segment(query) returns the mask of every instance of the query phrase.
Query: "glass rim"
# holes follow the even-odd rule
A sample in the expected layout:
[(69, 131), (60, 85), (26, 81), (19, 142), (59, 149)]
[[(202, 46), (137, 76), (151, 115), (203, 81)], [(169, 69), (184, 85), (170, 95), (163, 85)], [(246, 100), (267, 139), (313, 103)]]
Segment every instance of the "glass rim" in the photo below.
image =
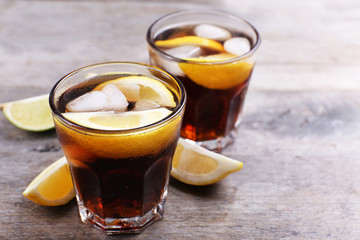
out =
[[(164, 124), (167, 122), (171, 121), (180, 115), (185, 107), (186, 99), (186, 93), (185, 88), (181, 82), (181, 81), (171, 74), (157, 67), (143, 63), (127, 61), (116, 61), (112, 62), (107, 62), (97, 63), (85, 66), (77, 69), (67, 74), (58, 80), (52, 88), (49, 95), (49, 104), (52, 111), (53, 115), (59, 119), (61, 123), (72, 128), (73, 130), (78, 131), (96, 134), (132, 134), (136, 132), (140, 132), (155, 128)], [(160, 120), (144, 126), (128, 129), (111, 130), (101, 129), (97, 129), (89, 127), (84, 126), (76, 123), (64, 117), (62, 113), (58, 110), (55, 103), (57, 99), (55, 99), (55, 94), (61, 84), (71, 77), (82, 71), (84, 71), (96, 67), (110, 65), (119, 65), (134, 65), (142, 67), (151, 68), (168, 76), (178, 85), (179, 89), (179, 101), (177, 105), (168, 116), (165, 117)]]
[[(255, 27), (249, 22), (243, 18), (239, 16), (234, 13), (228, 11), (215, 9), (197, 9), (193, 10), (183, 10), (172, 12), (160, 17), (152, 23), (148, 29), (146, 36), (146, 40), (151, 47), (153, 49), (169, 60), (172, 60), (181, 63), (187, 63), (203, 65), (226, 64), (234, 62), (241, 60), (246, 59), (255, 54), (255, 53), (259, 47), (261, 42), (261, 38), (259, 33)], [(248, 26), (254, 31), (256, 37), (256, 41), (253, 48), (249, 51), (242, 55), (229, 59), (219, 61), (209, 62), (202, 62), (178, 58), (167, 53), (163, 51), (155, 45), (154, 40), (152, 36), (152, 31), (155, 26), (160, 22), (177, 15), (186, 14), (190, 13), (210, 13), (214, 14), (223, 15), (244, 22)]]

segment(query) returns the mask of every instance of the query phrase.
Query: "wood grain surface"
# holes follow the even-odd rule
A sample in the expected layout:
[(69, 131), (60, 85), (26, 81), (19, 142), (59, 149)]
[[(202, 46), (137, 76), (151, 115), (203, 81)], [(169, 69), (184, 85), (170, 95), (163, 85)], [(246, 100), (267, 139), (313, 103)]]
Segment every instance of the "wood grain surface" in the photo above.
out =
[(62, 207), (41, 207), (24, 198), (22, 192), (32, 179), (48, 165), (63, 155), (54, 131), (39, 133), (26, 132), (16, 128), (0, 112), (0, 239), (258, 239), (360, 239), (360, 110), (360, 1), (348, 0), (287, 1), (283, 0), (261, 1), (228, 0), (142, 1), (25, 1), (3, 0), (0, 4), (0, 103), (47, 93), (59, 78), (77, 68), (94, 63), (108, 61), (129, 61), (148, 62), (145, 34), (150, 24), (161, 15), (178, 10), (211, 7), (236, 12), (256, 26), (262, 37), (262, 42), (258, 55), (258, 59), (246, 101), (242, 122), (235, 143), (223, 151), (224, 155), (243, 161), (245, 167), (215, 185), (204, 187), (192, 187), (171, 179), (165, 218), (136, 235), (108, 236), (81, 222), (75, 200)]

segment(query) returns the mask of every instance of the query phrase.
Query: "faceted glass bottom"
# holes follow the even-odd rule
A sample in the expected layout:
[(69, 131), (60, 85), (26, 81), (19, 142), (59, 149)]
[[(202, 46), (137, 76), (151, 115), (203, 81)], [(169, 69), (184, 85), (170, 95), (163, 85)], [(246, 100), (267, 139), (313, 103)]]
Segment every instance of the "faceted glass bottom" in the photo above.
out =
[(135, 233), (139, 233), (145, 228), (155, 221), (159, 220), (163, 217), (165, 204), (165, 198), (161, 202), (148, 212), (142, 216), (127, 218), (115, 219), (117, 218), (103, 218), (94, 213), (85, 207), (82, 202), (77, 195), (78, 205), (79, 211), (82, 222), (92, 225), (102, 231), (109, 235), (118, 234)]
[(221, 151), (229, 145), (232, 144), (237, 135), (237, 127), (234, 127), (227, 136), (223, 137), (219, 137), (215, 139), (202, 141), (195, 141), (195, 143), (209, 150), (220, 153)]

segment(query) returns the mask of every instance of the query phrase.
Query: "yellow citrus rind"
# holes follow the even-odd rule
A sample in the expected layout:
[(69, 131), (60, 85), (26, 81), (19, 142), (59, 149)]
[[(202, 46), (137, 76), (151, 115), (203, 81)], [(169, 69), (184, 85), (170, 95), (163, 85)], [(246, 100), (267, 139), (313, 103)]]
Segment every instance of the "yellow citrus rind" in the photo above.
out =
[(95, 91), (100, 91), (108, 84), (113, 84), (117, 86), (120, 90), (124, 94), (128, 101), (135, 102), (141, 99), (144, 99), (152, 101), (164, 107), (175, 107), (176, 105), (175, 100), (174, 102), (174, 97), (169, 89), (162, 83), (156, 80), (149, 77), (143, 76), (128, 76), (126, 77), (121, 77), (114, 80), (108, 81), (101, 84), (92, 90)]
[(178, 180), (187, 184), (199, 186), (208, 185), (213, 184), (223, 179), (231, 173), (238, 171), (242, 168), (243, 164), (242, 162), (232, 159), (218, 153), (212, 152), (193, 143), (191, 143), (184, 139), (180, 138), (178, 144), (173, 160), (171, 175)]
[(107, 112), (73, 112), (63, 113), (63, 116), (69, 120), (83, 126), (95, 129), (106, 130), (123, 130), (136, 128), (145, 126), (153, 123), (159, 121), (169, 115), (171, 111), (165, 108), (157, 108), (155, 109), (146, 110), (138, 111), (129, 111), (125, 112), (115, 113), (111, 111)]
[(40, 205), (47, 206), (56, 206), (63, 205), (67, 203), (75, 197), (75, 193), (72, 182), (69, 167), (65, 157), (62, 157), (42, 171), (28, 186), (23, 193), (23, 196), (32, 201)]
[(56, 123), (57, 133), (60, 139), (66, 139), (62, 145), (65, 155), (70, 156), (73, 150), (72, 146), (76, 145), (79, 148), (84, 149), (81, 151), (90, 155), (94, 155), (102, 158), (123, 159), (151, 154), (161, 151), (172, 142), (175, 141), (181, 124), (181, 114), (165, 122), (148, 128), (145, 128), (126, 132), (112, 133), (106, 133), (90, 132), (74, 127), (65, 126), (63, 122), (56, 117), (54, 118)]
[[(228, 62), (221, 63), (221, 61), (229, 60), (237, 56), (230, 54), (226, 53), (222, 53), (203, 57), (185, 59), (193, 62), (184, 62), (178, 63), (183, 72), (193, 81), (198, 84), (206, 88), (213, 89), (218, 89), (222, 90), (231, 88), (246, 82), (250, 75), (252, 71), (253, 67), (253, 63), (245, 62), (240, 60)], [(213, 64), (203, 64), (205, 63), (215, 63)]]
[(159, 47), (168, 48), (172, 48), (181, 46), (186, 45), (194, 45), (203, 47), (221, 52), (225, 52), (222, 44), (214, 40), (196, 36), (184, 36), (182, 37), (174, 38), (165, 40), (161, 40), (155, 41), (155, 45)]

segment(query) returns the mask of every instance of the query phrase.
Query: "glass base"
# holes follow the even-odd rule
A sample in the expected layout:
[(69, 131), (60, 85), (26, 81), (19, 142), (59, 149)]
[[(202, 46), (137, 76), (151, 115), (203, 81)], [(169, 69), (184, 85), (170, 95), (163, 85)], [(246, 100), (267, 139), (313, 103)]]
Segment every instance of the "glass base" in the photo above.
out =
[(220, 153), (222, 150), (233, 142), (237, 135), (237, 127), (235, 127), (227, 136), (223, 137), (218, 137), (217, 139), (201, 141), (195, 141), (195, 143), (209, 150)]
[(165, 204), (165, 198), (164, 200), (147, 213), (142, 216), (137, 217), (116, 219), (117, 218), (106, 218), (104, 219), (91, 211), (84, 206), (81, 201), (78, 200), (78, 206), (80, 215), (82, 222), (92, 225), (102, 231), (109, 235), (117, 234), (136, 233), (140, 233), (144, 228), (148, 226), (155, 221), (159, 220), (163, 217)]

